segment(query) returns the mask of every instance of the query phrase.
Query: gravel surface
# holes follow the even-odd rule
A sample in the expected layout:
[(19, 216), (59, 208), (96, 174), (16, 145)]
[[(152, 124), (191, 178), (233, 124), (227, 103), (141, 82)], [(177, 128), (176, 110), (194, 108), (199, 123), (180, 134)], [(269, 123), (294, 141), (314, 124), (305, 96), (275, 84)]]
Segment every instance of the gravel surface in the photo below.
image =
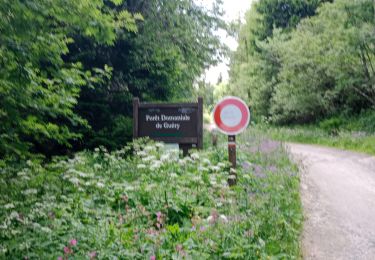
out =
[(322, 259), (326, 260), (336, 259), (375, 260), (375, 157), (367, 155), (310, 145), (288, 144), (288, 148), (292, 156), (303, 168), (301, 187), (301, 194), (305, 217), (302, 243), (304, 259)]

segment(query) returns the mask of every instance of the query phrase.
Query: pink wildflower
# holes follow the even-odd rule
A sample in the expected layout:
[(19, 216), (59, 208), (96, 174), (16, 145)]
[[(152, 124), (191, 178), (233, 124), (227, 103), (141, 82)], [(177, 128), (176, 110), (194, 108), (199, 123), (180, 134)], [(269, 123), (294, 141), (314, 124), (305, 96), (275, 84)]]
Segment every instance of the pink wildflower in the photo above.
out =
[(64, 257), (60, 256), (56, 259), (59, 260), (63, 260), (63, 258)]
[(244, 236), (247, 237), (252, 237), (254, 235), (252, 230), (248, 230), (244, 232)]
[(92, 251), (94, 252), (91, 252), (88, 254), (90, 258), (90, 260), (95, 258), (97, 255), (96, 251)]
[(151, 255), (153, 256), (150, 256), (150, 260), (156, 260), (156, 256), (155, 255)]
[(160, 211), (156, 213), (157, 219), (157, 220), (159, 223), (162, 217), (162, 213)]
[(176, 250), (180, 255), (185, 256), (186, 254), (187, 253), (183, 250), (183, 246), (181, 244), (177, 244), (179, 245), (176, 245)]
[(128, 196), (124, 195), (123, 194), (122, 199), (123, 199), (125, 203), (127, 203), (129, 199)]
[(156, 225), (158, 229), (161, 229), (163, 225), (163, 215), (160, 211), (156, 213), (157, 218), (157, 222)]
[(69, 247), (64, 247), (64, 252), (65, 254), (69, 254), (73, 252), (72, 251)]
[(177, 244), (179, 245), (176, 245), (176, 249), (179, 253), (182, 249), (183, 251), (183, 246), (181, 244)]
[(77, 245), (77, 240), (76, 239), (72, 239), (71, 241), (70, 239), (70, 245), (75, 246)]

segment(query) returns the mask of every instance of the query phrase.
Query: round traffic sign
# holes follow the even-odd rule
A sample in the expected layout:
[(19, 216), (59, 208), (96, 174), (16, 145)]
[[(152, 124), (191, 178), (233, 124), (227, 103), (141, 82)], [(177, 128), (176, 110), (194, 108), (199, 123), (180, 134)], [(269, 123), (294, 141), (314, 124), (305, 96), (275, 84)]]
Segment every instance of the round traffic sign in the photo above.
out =
[(250, 114), (249, 109), (245, 102), (239, 98), (235, 97), (226, 97), (218, 102), (214, 108), (213, 112), (213, 116), (214, 122), (220, 131), (225, 134), (230, 135), (235, 135), (240, 133), (245, 130), (250, 120)]

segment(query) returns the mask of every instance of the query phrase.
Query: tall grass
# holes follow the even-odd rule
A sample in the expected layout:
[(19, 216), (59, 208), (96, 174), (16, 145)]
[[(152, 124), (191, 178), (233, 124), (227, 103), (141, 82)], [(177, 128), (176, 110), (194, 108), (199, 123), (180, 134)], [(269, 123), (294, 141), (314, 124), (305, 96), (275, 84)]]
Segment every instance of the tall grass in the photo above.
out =
[(338, 129), (335, 132), (327, 131), (315, 126), (306, 126), (284, 127), (278, 127), (266, 125), (260, 126), (258, 124), (257, 128), (268, 135), (273, 139), (288, 142), (295, 142), (311, 144), (315, 144), (360, 152), (375, 155), (375, 135), (364, 132)]

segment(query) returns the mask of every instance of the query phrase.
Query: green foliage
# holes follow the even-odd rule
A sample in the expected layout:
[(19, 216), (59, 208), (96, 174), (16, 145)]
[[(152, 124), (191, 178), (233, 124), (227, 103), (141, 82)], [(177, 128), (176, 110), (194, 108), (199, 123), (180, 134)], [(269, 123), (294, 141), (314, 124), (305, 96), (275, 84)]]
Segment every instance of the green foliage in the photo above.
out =
[[(280, 123), (299, 123), (312, 122), (340, 114), (344, 111), (349, 115), (358, 114), (361, 110), (375, 107), (374, 72), (374, 62), (375, 56), (373, 28), (374, 24), (374, 2), (369, 0), (359, 1), (339, 0), (332, 3), (328, 1), (272, 1), (264, 0), (254, 4), (251, 10), (247, 13), (246, 24), (242, 26), (239, 36), (239, 48), (232, 56), (230, 91), (234, 93), (240, 89), (241, 94), (246, 98), (255, 112), (273, 122)], [(278, 12), (284, 8), (287, 12)]]
[(5, 0), (0, 2), (0, 37), (0, 156), (23, 156), (28, 151), (32, 144), (49, 143), (57, 143), (61, 145), (69, 145), (69, 140), (78, 138), (80, 136), (71, 131), (71, 127), (79, 125), (87, 127), (87, 123), (84, 119), (73, 112), (80, 91), (80, 87), (99, 80), (99, 76), (86, 72), (79, 61), (73, 62), (64, 62), (63, 56), (69, 54), (69, 46), (75, 41), (70, 37), (74, 34), (83, 35), (97, 44), (113, 44), (116, 37), (115, 31), (123, 27), (127, 28), (134, 20), (132, 16), (122, 17), (116, 17), (113, 13), (105, 11), (103, 0), (65, 1), (61, 0), (51, 1), (40, 0), (34, 1)]
[(342, 125), (343, 124), (343, 120), (341, 118), (337, 117), (332, 117), (334, 118), (326, 119), (324, 120), (319, 123), (319, 127), (327, 132), (329, 132), (332, 134), (337, 134), (337, 133), (339, 129)]
[(262, 0), (256, 3), (255, 7), (257, 11), (261, 17), (259, 21), (260, 23), (259, 29), (253, 32), (257, 35), (259, 40), (263, 40), (273, 35), (273, 30), (276, 28), (281, 28), (286, 31), (290, 31), (296, 27), (302, 18), (314, 16), (317, 8), (321, 3), (326, 2), (332, 2), (332, 0), (309, 0), (305, 1), (291, 0)]
[(55, 1), (39, 0), (35, 1), (5, 0), (0, 3), (0, 37), (0, 157), (23, 157), (35, 152), (43, 153), (48, 156), (65, 153), (69, 150), (76, 150), (104, 145), (112, 149), (122, 147), (131, 137), (132, 96), (140, 97), (142, 101), (180, 99), (192, 96), (193, 84), (206, 68), (219, 60), (225, 49), (213, 31), (217, 28), (226, 28), (221, 18), (220, 1), (216, 1), (212, 9), (208, 10), (204, 9), (191, 0), (178, 1), (154, 0), (150, 1), (92, 0)]
[(291, 142), (296, 142), (312, 144), (316, 144), (365, 153), (375, 155), (375, 112), (372, 110), (368, 110), (355, 115), (350, 115), (343, 113), (341, 115), (328, 118), (312, 124), (298, 125), (291, 125), (288, 127), (278, 127), (273, 125), (262, 123), (255, 126), (257, 130), (271, 137), (276, 140)]
[(79, 132), (83, 135), (83, 141), (74, 144), (75, 149), (85, 148), (92, 148), (99, 145), (104, 145), (108, 148), (115, 149), (123, 146), (132, 134), (127, 127), (122, 129), (122, 138), (113, 137), (112, 130), (119, 117), (129, 120), (132, 116), (132, 97), (138, 97), (143, 101), (157, 101), (186, 100), (193, 101), (193, 86), (196, 80), (208, 66), (215, 64), (223, 53), (224, 49), (218, 38), (214, 33), (214, 28), (225, 28), (224, 24), (220, 17), (221, 13), (218, 2), (213, 10), (206, 10), (196, 4), (193, 0), (174, 1), (168, 0), (144, 0), (140, 1), (126, 1), (122, 4), (116, 6), (110, 5), (106, 6), (117, 15), (125, 10), (138, 14), (142, 14), (142, 19), (137, 19), (137, 34), (130, 30), (116, 30), (117, 38), (112, 46), (98, 46), (95, 42), (80, 35), (73, 36), (75, 43), (70, 46), (70, 54), (65, 58), (73, 62), (79, 61), (83, 63), (84, 68), (90, 70), (94, 67), (103, 67), (105, 63), (113, 67), (111, 79), (95, 84), (94, 88), (83, 88), (76, 109), (77, 113), (88, 121), (92, 128), (88, 130), (80, 128)]
[(355, 113), (362, 108), (369, 108), (373, 102), (375, 97), (372, 88), (373, 75), (369, 70), (371, 66), (366, 63), (372, 64), (374, 56), (369, 53), (363, 61), (362, 47), (372, 41), (369, 37), (361, 38), (360, 34), (369, 29), (370, 16), (366, 12), (359, 14), (354, 24), (350, 22), (350, 13), (346, 10), (358, 11), (364, 9), (369, 10), (373, 9), (372, 1), (352, 2), (338, 1), (333, 4), (328, 4), (323, 6), (316, 17), (303, 21), (298, 29), (291, 34), (291, 39), (279, 45), (279, 56), (283, 66), (278, 75), (280, 82), (275, 88), (273, 99), (273, 105), (271, 109), (275, 121), (286, 121), (290, 120), (305, 121), (337, 113), (345, 109)]
[(362, 131), (373, 134), (375, 133), (375, 111), (373, 110), (369, 110), (363, 112), (358, 115), (354, 115), (354, 116), (348, 119), (346, 119), (346, 126), (345, 124), (346, 129), (353, 131)]
[(99, 259), (144, 259), (154, 255), (158, 259), (173, 259), (182, 258), (203, 259), (222, 258), (255, 259), (278, 258), (297, 259), (300, 255), (300, 236), (302, 216), (299, 194), (299, 178), (296, 166), (291, 164), (280, 144), (258, 139), (251, 134), (242, 136), (239, 156), (238, 185), (232, 188), (227, 186), (228, 170), (225, 146), (200, 152), (194, 152), (188, 157), (181, 159), (175, 151), (166, 149), (163, 145), (140, 141), (119, 151), (108, 153), (103, 147), (92, 152), (80, 152), (70, 159), (56, 158), (49, 164), (42, 166), (39, 161), (27, 161), (25, 165), (7, 165), (0, 169), (0, 187), (2, 191), (0, 195), (0, 258), (32, 258), (55, 259), (60, 256), (67, 258), (84, 259), (96, 254)]

